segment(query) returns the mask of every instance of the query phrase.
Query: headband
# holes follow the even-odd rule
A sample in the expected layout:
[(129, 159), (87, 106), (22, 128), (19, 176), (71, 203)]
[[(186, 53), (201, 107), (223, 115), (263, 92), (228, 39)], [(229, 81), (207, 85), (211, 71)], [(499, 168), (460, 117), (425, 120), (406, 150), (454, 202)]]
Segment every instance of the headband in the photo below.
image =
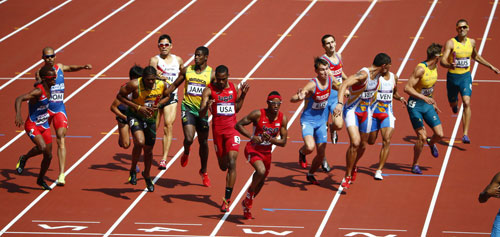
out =
[(282, 97), (279, 95), (274, 95), (276, 94), (268, 96), (267, 100), (271, 100), (275, 98), (279, 98), (278, 99), (282, 100)]

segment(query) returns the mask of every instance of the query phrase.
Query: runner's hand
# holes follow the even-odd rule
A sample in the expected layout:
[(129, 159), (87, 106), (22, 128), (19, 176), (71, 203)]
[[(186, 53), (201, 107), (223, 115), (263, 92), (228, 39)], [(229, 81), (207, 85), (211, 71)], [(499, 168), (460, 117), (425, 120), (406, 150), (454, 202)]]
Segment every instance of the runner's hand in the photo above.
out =
[(89, 70), (92, 69), (92, 65), (91, 64), (87, 64), (85, 65), (84, 65), (83, 69)]
[(263, 141), (265, 141), (269, 142), (271, 138), (271, 136), (267, 133), (262, 133), (261, 137)]
[(16, 115), (15, 122), (15, 123), (17, 127), (21, 127), (24, 123), (24, 122), (21, 116)]
[(248, 91), (250, 87), (248, 83), (245, 82), (241, 84), (240, 89), (242, 94), (246, 94)]
[(341, 115), (343, 106), (342, 104), (337, 104), (333, 112), (334, 116), (337, 117)]
[(252, 136), (251, 139), (251, 141), (257, 144), (259, 144), (263, 142), (263, 140), (261, 136)]

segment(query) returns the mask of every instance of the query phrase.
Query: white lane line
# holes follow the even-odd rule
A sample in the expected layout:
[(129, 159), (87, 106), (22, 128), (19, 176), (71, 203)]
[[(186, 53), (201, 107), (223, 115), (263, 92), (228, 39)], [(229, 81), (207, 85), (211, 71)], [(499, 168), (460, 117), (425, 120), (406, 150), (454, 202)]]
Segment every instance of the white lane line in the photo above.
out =
[[(143, 191), (134, 201), (122, 214), (108, 230), (103, 237), (109, 236), (123, 220), (132, 210), (147, 193), (147, 187)], [(213, 38), (208, 41), (205, 45), (207, 47), (216, 39), (221, 35), (238, 19), (252, 6), (257, 2), (257, 0), (253, 0), (237, 15), (218, 32)], [(167, 164), (165, 170), (160, 171), (154, 179), (152, 183), (156, 183), (157, 181), (170, 167), (183, 152), (185, 150), (183, 146)], [(193, 55), (189, 60), (184, 63), (184, 67), (185, 66), (189, 65), (194, 58)], [(209, 121), (210, 121), (212, 116), (210, 116)], [(195, 133), (195, 137), (193, 139), (198, 135)]]
[[(68, 42), (64, 45), (54, 51), (57, 52), (63, 49), (70, 44), (87, 33), (88, 32), (102, 23), (130, 4), (136, 0), (130, 0), (119, 8), (117, 9), (95, 24), (88, 29), (83, 32), (79, 35)], [(38, 65), (44, 61), (42, 59), (24, 71), (17, 76), (0, 86), (0, 90), (15, 80), (23, 75), (27, 72), (31, 70)], [(0, 153), (4, 150), (18, 139), (25, 134), (25, 131), (23, 131), (17, 135), (12, 139), (0, 148)], [(67, 98), (63, 101), (65, 102), (69, 99)], [(71, 96), (76, 93), (73, 93)]]
[[(302, 19), (307, 13), (315, 4), (318, 0), (313, 0), (306, 8), (289, 27), (275, 43), (244, 78), (241, 83), (242, 83), (249, 79), (253, 74), (285, 38)], [(235, 207), (235, 206), (239, 204), (239, 201), (246, 191), (250, 185), (252, 180), (252, 175), (251, 175), (233, 202), (230, 207), (230, 211), (225, 213), (212, 232), (209, 236), (215, 236), (222, 226)], [(289, 127), (293, 122), (292, 120), (287, 127)], [(273, 145), (272, 152), (276, 146)]]
[(47, 220), (32, 220), (32, 222), (38, 223), (36, 222), (47, 223), (100, 223), (102, 222), (90, 221), (63, 221)]
[(492, 233), (480, 232), (467, 232), (451, 231), (442, 231), (442, 233), (451, 234), (459, 234), (476, 235), (489, 235)]
[(140, 222), (136, 222), (133, 224), (144, 225), (174, 225), (191, 226), (202, 226), (202, 224), (198, 224), (184, 223), (150, 223)]
[[(451, 154), (460, 123), (462, 119), (463, 107), (463, 103), (460, 108), (450, 140), (446, 153), (439, 176), (433, 195), (428, 211), (421, 235), (422, 237), (427, 236), (427, 234), (430, 223), (435, 206), (444, 177), (446, 170)], [(483, 36), (481, 44), (479, 49), (478, 54), (481, 54), (485, 46), (486, 41), (491, 25), (493, 19), (495, 14), (496, 8), (498, 4), (498, 0), (495, 0), (493, 5), (491, 11)], [(476, 61), (473, 69), (471, 75), (473, 83), (478, 66), (478, 62)]]
[[(84, 31), (57, 49), (55, 50), (55, 54), (59, 52), (69, 45), (83, 36), (98, 26), (129, 5), (136, 0), (130, 0), (119, 8), (114, 11)], [(30, 71), (43, 62), (42, 58), (40, 60), (10, 80), (0, 86), (0, 90), (4, 89), (5, 87), (13, 82), (25, 74)]]
[(1, 4), (6, 2), (8, 0), (1, 0), (0, 3)]
[(236, 225), (239, 227), (251, 227), (268, 228), (303, 228), (305, 227), (299, 226), (275, 226), (259, 225)]
[(339, 228), (337, 229), (344, 230), (355, 230), (372, 231), (378, 231), (395, 232), (407, 232), (407, 230), (393, 229), (376, 229), (360, 228)]
[(89, 236), (100, 236), (103, 234), (101, 233), (83, 233), (59, 232), (6, 232), (6, 234), (22, 234), (41, 235), (72, 235)]
[[(339, 185), (338, 189), (333, 198), (326, 213), (315, 235), (316, 236), (321, 236), (322, 233), (332, 213), (335, 206), (338, 201), (343, 190), (343, 188)], [(350, 42), (350, 38), (352, 38), (360, 27), (371, 11), (377, 2), (377, 0), (374, 0), (369, 6), (365, 12), (351, 32), (348, 38), (344, 43), (339, 51), (340, 54), (347, 46), (348, 42)], [(299, 113), (302, 109), (304, 106), (304, 102), (302, 102), (299, 108), (295, 113), (294, 115)]]
[[(0, 43), (1, 42), (5, 40), (15, 34), (22, 30), (38, 21), (48, 15), (62, 7), (68, 3), (72, 1), (73, 0), (68, 0), (66, 1), (52, 9), (48, 11), (42, 15), (35, 19), (23, 26), (14, 31), (0, 39)], [(1, 5), (1, 1), (0, 3)]]
[[(111, 130), (83, 156), (65, 172), (65, 177), (82, 162), (96, 149), (109, 137), (117, 130), (118, 126), (116, 126)], [(137, 47), (143, 42), (154, 34), (180, 14), (193, 4), (197, 0), (192, 0), (180, 10), (173, 15), (135, 45), (128, 50), (131, 51)], [(44, 191), (8, 224), (0, 232), (0, 236), (4, 233), (15, 223), (27, 212), (42, 198), (50, 191)], [(127, 54), (123, 54), (119, 58), (109, 65), (95, 76), (91, 81), (95, 80), (97, 77), (103, 73), (113, 65), (123, 58)], [(86, 83), (64, 100), (65, 103), (73, 96), (77, 93), (84, 87), (90, 83)], [(56, 181), (49, 187), (54, 188), (56, 187)], [(2, 151), (8, 145), (5, 145), (0, 151)], [(130, 0), (127, 4), (129, 4), (134, 0)], [(24, 130), (20, 135), (25, 134)], [(8, 144), (12, 143), (14, 139), (8, 143)], [(122, 9), (121, 8), (116, 10), (118, 11)], [(20, 136), (18, 135), (16, 139)]]

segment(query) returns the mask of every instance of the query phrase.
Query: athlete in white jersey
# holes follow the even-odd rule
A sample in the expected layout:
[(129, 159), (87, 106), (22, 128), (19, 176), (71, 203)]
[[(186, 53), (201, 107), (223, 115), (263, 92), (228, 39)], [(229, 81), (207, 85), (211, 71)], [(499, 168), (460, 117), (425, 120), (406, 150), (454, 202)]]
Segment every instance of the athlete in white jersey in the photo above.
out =
[[(150, 60), (149, 65), (155, 67), (156, 70), (160, 79), (165, 81), (168, 85), (172, 84), (178, 77), (183, 68), (183, 60), (178, 56), (171, 53), (172, 45), (172, 41), (169, 35), (164, 34), (159, 37), (158, 43), (158, 47), (160, 51), (160, 55), (153, 56)], [(164, 118), (163, 152), (163, 156), (158, 169), (166, 169), (166, 161), (171, 143), (172, 137), (173, 124), (175, 120), (178, 100), (177, 93), (177, 89), (171, 93), (169, 101), (159, 108), (158, 118), (156, 120), (156, 127), (158, 127), (162, 113)]]
[(377, 91), (376, 100), (371, 107), (372, 114), (371, 119), (372, 122), (369, 135), (368, 144), (373, 145), (377, 139), (378, 131), (381, 131), (383, 143), (379, 159), (379, 166), (373, 177), (377, 180), (382, 180), (382, 170), (389, 155), (391, 138), (394, 130), (396, 118), (393, 113), (393, 104), (392, 102), (393, 98), (399, 100), (406, 106), (406, 100), (397, 93), (397, 83), (398, 77), (388, 71), (387, 72), (379, 76), (379, 85)]
[[(380, 73), (385, 74), (389, 69), (391, 65), (391, 59), (386, 53), (379, 53), (375, 58), (372, 65), (368, 68), (364, 68), (355, 74), (350, 76), (342, 83), (338, 92), (338, 101), (334, 111), (334, 116), (340, 116), (344, 109), (344, 117), (350, 140), (350, 145), (346, 154), (346, 175), (341, 185), (344, 189), (348, 188), (351, 182), (355, 180), (356, 176), (356, 164), (363, 154), (368, 138), (368, 133), (359, 125), (364, 122), (368, 122), (369, 110), (371, 104), (376, 93), (376, 89), (378, 84), (378, 77)], [(347, 88), (350, 90), (350, 96), (344, 108), (344, 95)]]

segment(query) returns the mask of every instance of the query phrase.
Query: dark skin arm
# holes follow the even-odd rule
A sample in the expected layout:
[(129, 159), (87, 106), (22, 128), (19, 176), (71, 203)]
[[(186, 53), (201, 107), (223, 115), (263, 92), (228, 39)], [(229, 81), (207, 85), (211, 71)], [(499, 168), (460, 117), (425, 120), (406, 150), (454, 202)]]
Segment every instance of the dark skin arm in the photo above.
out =
[(22, 119), (21, 110), (21, 105), (23, 101), (25, 101), (33, 99), (37, 99), (42, 95), (42, 91), (38, 88), (36, 88), (34, 89), (28, 93), (22, 95), (16, 98), (15, 103), (15, 110), (16, 114), (15, 119), (15, 123), (17, 127), (21, 127), (24, 123), (24, 120)]
[(246, 82), (245, 82), (241, 84), (240, 91), (241, 92), (237, 99), (236, 100), (236, 105), (235, 109), (236, 113), (240, 110), (243, 104), (244, 99), (250, 87)]
[(479, 202), (482, 203), (486, 202), (490, 197), (499, 198), (500, 198), (500, 172), (498, 172), (493, 178), (490, 183), (491, 184), (487, 185), (483, 192), (481, 192), (478, 198)]
[(260, 118), (261, 114), (260, 110), (254, 110), (249, 114), (236, 123), (235, 128), (239, 133), (248, 138), (253, 142), (258, 144), (264, 141), (268, 141), (272, 144), (283, 147), (286, 145), (287, 139), (287, 124), (288, 122), (286, 116), (283, 116), (282, 123), (280, 129), (280, 138), (271, 138), (269, 134), (263, 132), (262, 136), (252, 136), (251, 134), (244, 126), (251, 124), (249, 123), (257, 124)]
[(139, 105), (127, 99), (128, 94), (132, 93), (137, 90), (138, 86), (138, 81), (139, 80), (136, 79), (129, 81), (126, 85), (121, 87), (119, 92), (117, 95), (117, 99), (122, 103), (134, 109), (139, 113), (146, 117), (150, 117), (153, 113), (154, 112), (154, 108), (147, 107), (145, 106)]
[(200, 109), (199, 113), (200, 117), (204, 117), (207, 113), (208, 110), (211, 106), (214, 101), (211, 97), (211, 90), (209, 87), (205, 87), (202, 93), (202, 100), (200, 105)]
[(113, 102), (110, 107), (111, 112), (112, 112), (117, 116), (125, 120), (128, 118), (118, 109), (118, 107), (121, 103), (120, 100), (119, 100), (115, 98)]

